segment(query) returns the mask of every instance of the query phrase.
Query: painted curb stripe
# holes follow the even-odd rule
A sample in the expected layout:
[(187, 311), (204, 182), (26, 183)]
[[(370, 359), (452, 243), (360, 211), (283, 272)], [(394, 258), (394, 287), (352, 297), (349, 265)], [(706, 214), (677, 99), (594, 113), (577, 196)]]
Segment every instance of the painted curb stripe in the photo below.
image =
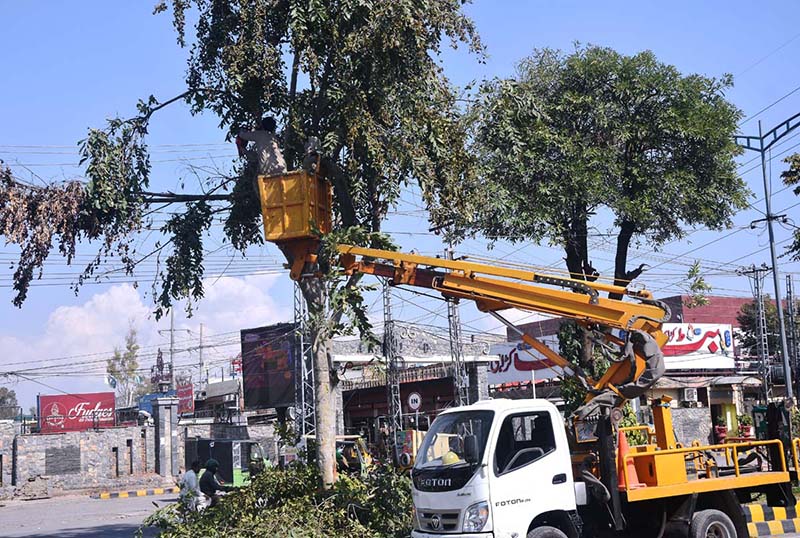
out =
[(753, 504), (751, 505), (744, 505), (744, 512), (747, 523), (756, 522), (762, 522), (776, 520), (790, 520), (798, 517), (796, 506), (784, 507), (771, 507), (761, 504)]
[(747, 524), (748, 529), (748, 533), (751, 538), (755, 538), (767, 536), (779, 536), (788, 533), (800, 532), (800, 518), (795, 518), (791, 519), (777, 520), (762, 522), (752, 522)]
[(140, 490), (120, 492), (103, 492), (98, 495), (93, 495), (90, 497), (97, 499), (108, 499), (123, 498), (159, 495), (172, 493), (176, 494), (180, 492), (180, 488), (176, 487), (169, 488), (159, 488), (144, 490)]

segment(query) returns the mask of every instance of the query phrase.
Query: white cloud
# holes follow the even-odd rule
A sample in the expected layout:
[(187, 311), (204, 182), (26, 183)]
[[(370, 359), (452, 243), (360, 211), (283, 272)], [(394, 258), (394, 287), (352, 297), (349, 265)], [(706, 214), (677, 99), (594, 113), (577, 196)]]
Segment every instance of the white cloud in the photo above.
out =
[[(141, 365), (148, 368), (154, 361), (152, 355), (157, 345), (162, 348), (166, 359), (169, 343), (169, 316), (157, 321), (152, 314), (153, 306), (139, 291), (129, 284), (118, 284), (92, 296), (81, 305), (56, 307), (44, 320), (40, 332), (31, 337), (23, 338), (0, 331), (0, 371), (14, 371), (34, 367), (59, 365), (51, 370), (65, 375), (35, 379), (53, 388), (22, 379), (9, 384), (17, 391), (19, 403), (25, 409), (34, 404), (36, 393), (55, 393), (54, 388), (68, 392), (100, 391), (109, 389), (103, 382), (104, 361), (115, 347), (121, 347), (130, 324), (137, 328), (139, 344), (143, 347)], [(191, 330), (176, 333), (176, 365), (193, 362), (196, 351), (185, 351), (199, 341), (199, 325), (203, 322), (205, 342), (209, 344), (229, 343), (208, 349), (206, 361), (219, 361), (238, 352), (238, 330), (289, 320), (291, 316), (291, 284), (283, 274), (240, 278), (226, 277), (206, 281), (206, 295), (195, 307), (193, 317), (188, 318), (182, 309), (175, 309), (175, 328)], [(50, 360), (70, 356), (67, 360)], [(273, 295), (281, 298), (279, 303)]]

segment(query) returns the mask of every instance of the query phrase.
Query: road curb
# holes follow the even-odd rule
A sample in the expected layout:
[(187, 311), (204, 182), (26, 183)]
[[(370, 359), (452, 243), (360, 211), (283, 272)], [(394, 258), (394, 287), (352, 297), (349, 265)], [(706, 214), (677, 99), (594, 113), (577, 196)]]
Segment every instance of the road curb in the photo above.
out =
[(785, 507), (771, 507), (761, 504), (753, 504), (743, 506), (747, 523), (749, 536), (753, 538), (767, 536), (778, 536), (787, 533), (791, 533), (800, 531), (800, 517), (799, 519), (796, 506)]
[(138, 490), (114, 492), (103, 492), (90, 495), (91, 498), (104, 500), (107, 499), (138, 497), (168, 494), (175, 494), (179, 493), (180, 489), (179, 487), (168, 487), (166, 488), (140, 489)]

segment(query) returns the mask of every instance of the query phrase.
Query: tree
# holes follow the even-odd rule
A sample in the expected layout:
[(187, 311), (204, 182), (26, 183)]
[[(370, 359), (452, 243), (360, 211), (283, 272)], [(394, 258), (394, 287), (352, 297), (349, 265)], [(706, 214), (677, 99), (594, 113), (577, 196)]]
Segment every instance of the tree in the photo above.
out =
[[(96, 240), (103, 246), (94, 262), (87, 267), (82, 278), (89, 278), (109, 255), (115, 254), (133, 276), (140, 261), (153, 255), (160, 263), (155, 311), (159, 317), (177, 299), (199, 300), (203, 295), (203, 238), (215, 220), (223, 221), (225, 238), (240, 254), (261, 241), (258, 201), (252, 191), (252, 170), (241, 162), (234, 174), (215, 173), (203, 179), (203, 193), (162, 193), (149, 191), (150, 169), (146, 139), (149, 122), (158, 111), (174, 102), (188, 102), (193, 113), (214, 112), (229, 137), (269, 113), (282, 119), (285, 156), (290, 167), (298, 165), (305, 140), (313, 135), (323, 142), (326, 170), (335, 190), (336, 232), (326, 239), (320, 266), (327, 269), (337, 240), (372, 245), (386, 245), (380, 231), (382, 220), (409, 180), (429, 184), (438, 176), (463, 175), (468, 162), (464, 155), (465, 133), (458, 119), (455, 94), (436, 59), (444, 41), (466, 45), (479, 55), (483, 49), (472, 22), (461, 12), (461, 3), (444, 0), (400, 0), (389, 2), (362, 0), (315, 2), (296, 0), (175, 0), (170, 4), (179, 46), (190, 45), (185, 93), (162, 102), (151, 96), (138, 104), (138, 115), (129, 119), (111, 119), (105, 129), (91, 129), (81, 145), (88, 182), (39, 187), (23, 183), (6, 171), (0, 187), (0, 232), (23, 251), (14, 276), (15, 304), (23, 303), (28, 287), (54, 246), (71, 262), (77, 241)], [(329, 362), (329, 340), (333, 335), (357, 329), (366, 334), (370, 330), (360, 298), (358, 280), (326, 271), (327, 277), (304, 279), (299, 283), (308, 305), (316, 384), (317, 453), (323, 484), (330, 484), (334, 477), (334, 389), (338, 379)], [(134, 236), (148, 225), (154, 204), (180, 205), (162, 228), (165, 237), (147, 254), (137, 251)], [(187, 13), (196, 21), (193, 34), (187, 34)], [(284, 249), (289, 264), (295, 254)], [(169, 10), (164, 2), (155, 11)]]
[(117, 405), (124, 407), (129, 407), (133, 405), (134, 399), (148, 392), (150, 388), (149, 384), (143, 381), (144, 376), (139, 370), (138, 354), (140, 346), (137, 341), (137, 332), (131, 325), (125, 338), (125, 349), (121, 350), (115, 346), (113, 356), (107, 360), (106, 372), (114, 380), (117, 397)]
[(493, 239), (545, 241), (564, 249), (566, 268), (574, 278), (597, 278), (592, 266), (588, 239), (596, 226), (610, 226), (616, 241), (614, 283), (625, 286), (640, 275), (646, 266), (628, 268), (628, 250), (632, 241), (642, 240), (656, 247), (683, 235), (687, 225), (721, 229), (731, 224), (731, 216), (745, 206), (749, 192), (744, 181), (737, 175), (734, 159), (741, 151), (732, 140), (742, 113), (724, 98), (724, 92), (732, 85), (731, 77), (710, 78), (699, 75), (682, 75), (675, 67), (659, 62), (650, 51), (628, 56), (600, 47), (583, 47), (568, 55), (549, 49), (539, 50), (519, 63), (515, 78), (490, 80), (481, 86), (466, 116), (471, 125), (471, 154), (476, 164), (477, 174), (448, 183), (448, 178), (439, 179), (431, 188), (432, 216), (440, 225), (454, 226), (456, 237), (481, 233)]
[[(783, 161), (789, 164), (789, 168), (781, 174), (786, 186), (795, 186), (793, 191), (795, 195), (800, 195), (800, 153), (795, 153)], [(795, 222), (792, 222), (794, 241), (787, 249), (787, 254), (790, 255), (792, 260), (796, 261), (800, 261), (800, 229)]]
[[(758, 314), (757, 303), (754, 301), (744, 304), (737, 315), (737, 321), (742, 332), (742, 337), (739, 341), (740, 347), (749, 351), (750, 354), (754, 356), (758, 354)], [(770, 296), (765, 294), (763, 298), (765, 312), (767, 331), (767, 343), (770, 356), (779, 357), (781, 353), (780, 336), (776, 305), (774, 300)], [(796, 304), (795, 311), (799, 311), (800, 305), (800, 300)]]
[(20, 414), (21, 410), (18, 403), (15, 391), (4, 387), (0, 387), (0, 419), (12, 419)]

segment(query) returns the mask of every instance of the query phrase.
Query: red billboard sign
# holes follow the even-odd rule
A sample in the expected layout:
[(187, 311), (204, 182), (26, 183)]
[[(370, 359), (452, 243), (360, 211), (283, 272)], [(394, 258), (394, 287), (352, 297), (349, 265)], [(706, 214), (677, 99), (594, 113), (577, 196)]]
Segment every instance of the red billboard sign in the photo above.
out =
[(59, 395), (38, 395), (39, 426), (42, 433), (48, 433), (68, 431), (80, 431), (95, 428), (106, 428), (115, 426), (115, 392), (103, 392), (101, 393), (67, 394)]
[(177, 396), (179, 401), (178, 406), (178, 413), (183, 414), (194, 413), (194, 402), (193, 385), (190, 383), (177, 386)]

